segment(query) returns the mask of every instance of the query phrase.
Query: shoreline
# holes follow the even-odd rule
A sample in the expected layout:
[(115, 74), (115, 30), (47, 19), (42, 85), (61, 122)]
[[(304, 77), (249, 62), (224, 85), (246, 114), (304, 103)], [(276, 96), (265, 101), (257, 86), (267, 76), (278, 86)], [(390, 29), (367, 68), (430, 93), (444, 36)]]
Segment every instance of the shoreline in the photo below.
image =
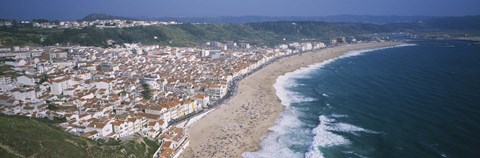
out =
[(480, 36), (474, 36), (470, 37), (458, 37), (452, 38), (455, 40), (461, 40), (475, 42), (480, 42)]
[(314, 64), (339, 57), (349, 52), (353, 51), (373, 49), (399, 45), (404, 43), (398, 42), (385, 42), (381, 43), (368, 43), (344, 45), (306, 52), (301, 54), (279, 59), (254, 73), (246, 77), (239, 82), (237, 93), (209, 114), (191, 125), (188, 131), (190, 134), (190, 146), (182, 153), (181, 157), (242, 157), (243, 152), (253, 152), (258, 151), (260, 142), (264, 136), (266, 136), (270, 127), (274, 126), (276, 121), (285, 107), (276, 94), (277, 93), (274, 85), (278, 77), (301, 68)]

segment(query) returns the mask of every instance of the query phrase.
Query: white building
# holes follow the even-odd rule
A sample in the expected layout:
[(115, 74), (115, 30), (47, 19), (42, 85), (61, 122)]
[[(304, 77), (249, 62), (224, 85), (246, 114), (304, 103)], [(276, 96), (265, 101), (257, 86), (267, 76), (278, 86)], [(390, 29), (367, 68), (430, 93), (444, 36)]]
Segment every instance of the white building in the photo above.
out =
[(53, 95), (61, 95), (65, 89), (71, 88), (69, 86), (69, 79), (59, 79), (61, 80), (56, 80), (52, 81), (51, 85), (50, 86), (51, 92), (49, 92)]
[(13, 92), (13, 97), (14, 95), (15, 100), (19, 100), (25, 102), (37, 102), (38, 100), (36, 96), (35, 91), (33, 88), (27, 89), (20, 89), (16, 88), (18, 89), (14, 89), (10, 91)]
[(30, 86), (34, 86), (35, 84), (34, 77), (28, 76), (21, 76), (17, 77), (17, 84)]

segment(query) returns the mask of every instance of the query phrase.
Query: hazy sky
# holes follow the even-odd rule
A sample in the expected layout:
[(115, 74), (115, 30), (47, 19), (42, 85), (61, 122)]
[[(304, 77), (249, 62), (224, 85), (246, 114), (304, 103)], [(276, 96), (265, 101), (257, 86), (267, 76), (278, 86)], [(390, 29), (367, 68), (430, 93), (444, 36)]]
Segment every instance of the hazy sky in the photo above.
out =
[(0, 0), (0, 18), (31, 19), (36, 18), (59, 19), (79, 19), (90, 13), (106, 13), (114, 15), (133, 17), (138, 17), (145, 16), (150, 17), (154, 16), (158, 17), (173, 16), (237, 16), (250, 15), (273, 16), (320, 16), (345, 14), (360, 15), (417, 15), (440, 16), (480, 15), (480, 0)]

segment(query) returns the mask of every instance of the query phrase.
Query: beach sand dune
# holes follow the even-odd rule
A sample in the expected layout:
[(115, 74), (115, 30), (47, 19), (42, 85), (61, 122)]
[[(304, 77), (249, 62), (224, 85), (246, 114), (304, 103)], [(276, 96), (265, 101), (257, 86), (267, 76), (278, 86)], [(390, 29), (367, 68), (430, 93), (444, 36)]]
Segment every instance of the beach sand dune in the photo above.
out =
[(346, 45), (318, 50), (280, 59), (242, 80), (239, 84), (237, 94), (228, 101), (209, 114), (192, 125), (188, 130), (190, 137), (190, 146), (182, 153), (181, 157), (191, 158), (192, 157), (242, 157), (243, 152), (249, 152), (258, 150), (258, 146), (262, 136), (266, 135), (269, 127), (273, 126), (277, 118), (284, 108), (276, 94), (275, 90), (273, 86), (278, 76), (291, 72), (303, 67), (337, 57), (350, 51), (377, 48), (402, 44), (397, 42), (385, 42), (381, 43), (369, 43)]

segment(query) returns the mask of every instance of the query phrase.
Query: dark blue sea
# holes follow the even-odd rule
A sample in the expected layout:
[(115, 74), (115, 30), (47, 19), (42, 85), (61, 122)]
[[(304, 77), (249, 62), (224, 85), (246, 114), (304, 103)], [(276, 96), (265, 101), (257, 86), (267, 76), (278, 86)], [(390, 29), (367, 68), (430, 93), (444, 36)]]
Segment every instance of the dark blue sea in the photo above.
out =
[(480, 158), (480, 46), (466, 41), (421, 41), (396, 47), (350, 52), (344, 56), (292, 72), (278, 78), (275, 86), (277, 94), (286, 108), (268, 134), (261, 141), (261, 149), (257, 152), (243, 154), (244, 157), (312, 157), (341, 158), (345, 157), (358, 158), (370, 157), (379, 158), (436, 158), (440, 157), (465, 158)]

